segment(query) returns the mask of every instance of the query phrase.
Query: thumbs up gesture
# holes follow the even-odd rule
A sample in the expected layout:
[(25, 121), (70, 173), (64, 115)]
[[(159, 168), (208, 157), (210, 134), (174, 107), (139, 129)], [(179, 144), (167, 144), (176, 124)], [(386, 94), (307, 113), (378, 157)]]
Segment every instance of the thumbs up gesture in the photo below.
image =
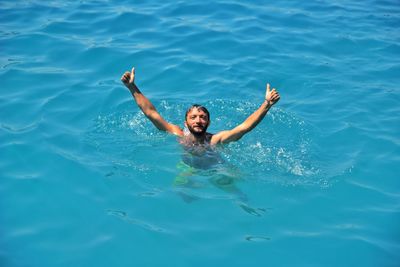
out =
[(273, 105), (279, 101), (280, 97), (280, 96), (278, 92), (274, 87), (271, 91), (270, 89), (270, 85), (271, 84), (267, 83), (266, 90), (265, 99), (268, 103), (268, 104), (272, 106)]
[(131, 72), (128, 71), (123, 74), (121, 78), (121, 80), (128, 89), (134, 85), (135, 75), (135, 68), (132, 68)]

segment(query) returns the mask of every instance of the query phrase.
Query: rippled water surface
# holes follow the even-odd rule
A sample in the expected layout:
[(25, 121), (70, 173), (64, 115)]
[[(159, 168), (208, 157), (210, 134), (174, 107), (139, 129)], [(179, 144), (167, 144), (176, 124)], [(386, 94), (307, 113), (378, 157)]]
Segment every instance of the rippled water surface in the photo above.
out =
[[(0, 1), (0, 266), (388, 266), (400, 266), (400, 94), (399, 90), (400, 6), (397, 0), (379, 1), (198, 1)], [(229, 129), (242, 122), (262, 103), (267, 82), (280, 90), (281, 100), (258, 127), (239, 141), (219, 149), (224, 165), (210, 170), (193, 170), (181, 163), (182, 150), (173, 136), (158, 132), (142, 114), (120, 81), (121, 74), (132, 67), (136, 68), (136, 83), (169, 122), (182, 126), (185, 109), (193, 103), (205, 104), (211, 113), (211, 133)]]

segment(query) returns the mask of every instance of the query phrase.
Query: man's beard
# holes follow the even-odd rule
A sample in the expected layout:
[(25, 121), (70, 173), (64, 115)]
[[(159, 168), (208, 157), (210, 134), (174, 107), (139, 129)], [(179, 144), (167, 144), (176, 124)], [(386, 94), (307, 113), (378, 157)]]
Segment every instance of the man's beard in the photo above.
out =
[[(205, 134), (208, 127), (207, 126), (203, 127), (199, 126), (203, 129), (200, 131), (195, 131), (194, 128), (188, 125), (187, 126), (187, 127), (191, 134), (192, 134), (197, 137), (200, 137), (204, 135)], [(197, 127), (199, 127), (198, 125)]]

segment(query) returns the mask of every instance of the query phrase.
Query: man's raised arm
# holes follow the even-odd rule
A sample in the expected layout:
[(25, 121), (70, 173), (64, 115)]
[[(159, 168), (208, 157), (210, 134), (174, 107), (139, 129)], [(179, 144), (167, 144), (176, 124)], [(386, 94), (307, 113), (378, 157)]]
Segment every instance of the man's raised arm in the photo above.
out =
[(179, 136), (183, 136), (183, 131), (177, 125), (171, 124), (164, 120), (161, 116), (157, 111), (153, 104), (144, 96), (134, 82), (135, 78), (135, 70), (136, 69), (132, 68), (131, 72), (126, 72), (122, 75), (121, 80), (131, 93), (137, 104), (145, 115), (159, 130), (165, 131)]
[(260, 121), (264, 118), (267, 113), (272, 106), (279, 101), (280, 97), (278, 92), (274, 88), (270, 92), (270, 86), (271, 85), (267, 84), (266, 91), (265, 100), (257, 110), (252, 114), (241, 124), (234, 128), (235, 129), (220, 132), (214, 135), (211, 140), (211, 144), (226, 143), (239, 140), (242, 136), (250, 131), (258, 125)]

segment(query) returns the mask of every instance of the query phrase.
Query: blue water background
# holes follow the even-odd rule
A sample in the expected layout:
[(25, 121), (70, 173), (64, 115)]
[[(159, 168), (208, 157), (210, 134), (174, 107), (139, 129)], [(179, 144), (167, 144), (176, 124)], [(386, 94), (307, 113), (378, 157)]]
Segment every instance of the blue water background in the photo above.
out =
[[(4, 1), (0, 1), (0, 266), (385, 266), (400, 266), (400, 64), (400, 5), (398, 0), (334, 1), (175, 1)], [(262, 103), (267, 82), (280, 91), (281, 100), (254, 131), (220, 151), (230, 167), (241, 178), (234, 185), (248, 197), (244, 202), (236, 194), (224, 191), (210, 183), (208, 173), (195, 177), (200, 184), (199, 188), (186, 188), (193, 201), (182, 198), (174, 185), (174, 178), (178, 175), (181, 150), (174, 137), (158, 132), (141, 113), (128, 92), (119, 81), (121, 73), (136, 66), (137, 84), (167, 120), (182, 127), (185, 108), (194, 102), (206, 105), (211, 113), (211, 132), (229, 129), (240, 123)]]

